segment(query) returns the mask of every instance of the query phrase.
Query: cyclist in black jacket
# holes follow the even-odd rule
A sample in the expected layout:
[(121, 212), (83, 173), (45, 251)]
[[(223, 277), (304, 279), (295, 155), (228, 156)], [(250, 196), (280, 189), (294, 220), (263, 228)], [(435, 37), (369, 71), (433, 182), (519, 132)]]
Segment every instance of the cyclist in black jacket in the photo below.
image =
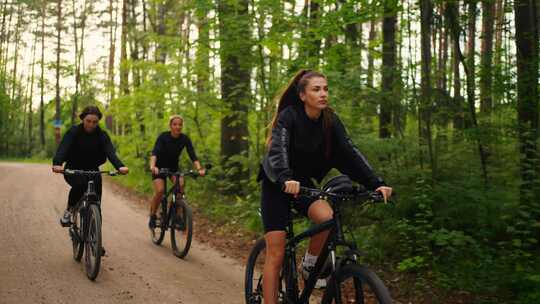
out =
[[(348, 136), (339, 118), (328, 105), (328, 86), (326, 78), (322, 73), (302, 69), (292, 79), (278, 99), (278, 108), (273, 119), (267, 143), (268, 150), (263, 160), (259, 178), (262, 182), (261, 210), (267, 249), (263, 278), (263, 290), (265, 303), (277, 303), (277, 289), (280, 269), (283, 261), (286, 238), (285, 230), (287, 223), (288, 210), (291, 199), (299, 193), (300, 185), (314, 187), (312, 180), (321, 181), (331, 168), (335, 168), (371, 190), (381, 191), (386, 201), (391, 196), (392, 188), (386, 186), (382, 179), (376, 176), (365, 158), (354, 145)], [(325, 200), (310, 201), (301, 199), (295, 209), (307, 216), (316, 224), (332, 219), (332, 209)], [(311, 240), (302, 264), (304, 277), (307, 278), (314, 265), (328, 235), (328, 230), (314, 236)], [(324, 286), (326, 281), (320, 279), (316, 284)]]
[[(100, 165), (104, 164), (108, 159), (121, 174), (127, 174), (129, 170), (120, 160), (116, 154), (110, 138), (106, 132), (100, 128), (98, 124), (103, 115), (96, 106), (87, 106), (79, 116), (83, 123), (71, 127), (64, 135), (53, 159), (53, 172), (62, 173), (64, 169), (63, 164), (65, 162), (65, 169), (72, 169), (98, 171)], [(83, 176), (64, 175), (64, 179), (72, 187), (69, 193), (68, 205), (60, 221), (63, 226), (69, 226), (71, 215), (71, 208), (75, 206), (86, 190), (87, 184), (87, 178)], [(94, 179), (97, 193), (99, 198), (101, 198), (101, 176), (97, 175)]]
[[(150, 169), (152, 173), (152, 177), (154, 190), (154, 195), (151, 201), (150, 207), (149, 228), (153, 229), (156, 225), (156, 213), (160, 202), (165, 192), (165, 182), (166, 176), (159, 175), (159, 169), (164, 168), (177, 172), (179, 168), (178, 164), (180, 155), (185, 147), (191, 160), (201, 176), (205, 176), (205, 170), (201, 165), (197, 157), (191, 141), (187, 135), (182, 133), (184, 121), (180, 115), (173, 115), (169, 120), (169, 125), (170, 131), (163, 132), (158, 137), (155, 143), (150, 160)], [(179, 183), (183, 189), (183, 177)]]

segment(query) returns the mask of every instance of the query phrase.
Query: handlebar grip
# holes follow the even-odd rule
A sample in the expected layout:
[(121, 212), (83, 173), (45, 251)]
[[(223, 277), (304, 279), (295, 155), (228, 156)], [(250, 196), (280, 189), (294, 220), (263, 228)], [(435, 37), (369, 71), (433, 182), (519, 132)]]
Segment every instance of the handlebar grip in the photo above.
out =
[(371, 199), (375, 202), (384, 202), (384, 197), (382, 193), (377, 191), (376, 192), (372, 192), (370, 195)]

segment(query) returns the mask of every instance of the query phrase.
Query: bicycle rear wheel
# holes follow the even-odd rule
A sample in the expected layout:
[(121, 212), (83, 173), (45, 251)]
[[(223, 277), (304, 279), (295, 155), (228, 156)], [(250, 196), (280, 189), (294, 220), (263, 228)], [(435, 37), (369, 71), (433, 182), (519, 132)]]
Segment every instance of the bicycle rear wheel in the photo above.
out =
[(161, 244), (164, 238), (165, 233), (166, 229), (166, 225), (167, 219), (166, 220), (167, 212), (167, 206), (166, 201), (161, 200), (163, 201), (160, 204), (159, 221), (159, 225), (156, 225), (156, 227), (150, 229), (150, 233), (152, 241), (154, 244), (159, 245)]
[[(322, 303), (337, 303), (382, 304), (393, 304), (389, 291), (384, 284), (376, 274), (366, 267), (354, 264), (350, 264), (343, 267), (330, 281), (327, 291), (324, 295)], [(333, 283), (335, 278), (338, 284)]]
[(84, 245), (81, 238), (82, 233), (81, 227), (83, 227), (82, 217), (78, 209), (74, 211), (72, 224), (70, 228), (69, 227), (69, 232), (72, 242), (73, 257), (75, 261), (80, 262), (84, 251)]
[(87, 276), (90, 280), (95, 280), (99, 272), (101, 260), (102, 252), (101, 215), (98, 205), (90, 204), (86, 218), (88, 222), (86, 224), (87, 229), (86, 233), (85, 248), (84, 252), (85, 260), (85, 269)]
[(191, 208), (187, 205), (183, 199), (179, 199), (176, 204), (176, 206), (171, 209), (172, 214), (171, 229), (170, 233), (172, 250), (175, 255), (180, 258), (184, 258), (187, 254), (190, 248), (191, 242), (192, 241), (193, 225), (192, 213)]

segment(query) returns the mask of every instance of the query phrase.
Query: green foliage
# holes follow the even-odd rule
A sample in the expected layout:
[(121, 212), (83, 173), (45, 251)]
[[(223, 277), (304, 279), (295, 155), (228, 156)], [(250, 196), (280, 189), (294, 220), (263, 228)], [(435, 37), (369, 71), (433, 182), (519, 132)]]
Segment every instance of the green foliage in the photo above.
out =
[[(520, 130), (517, 119), (516, 60), (511, 26), (506, 29), (501, 50), (496, 50), (493, 72), (493, 97), (495, 105), (490, 115), (479, 114), (479, 127), (472, 127), (466, 102), (460, 97), (433, 84), (434, 102), (430, 104), (434, 168), (426, 156), (424, 139), (419, 136), (420, 119), (418, 110), (420, 91), (419, 7), (415, 1), (394, 1), (399, 16), (397, 38), (399, 80), (391, 92), (382, 91), (380, 77), (382, 36), (378, 25), (376, 35), (368, 40), (370, 22), (381, 20), (385, 2), (361, 0), (345, 1), (305, 1), (318, 6), (303, 7), (304, 2), (263, 0), (249, 3), (247, 14), (239, 17), (240, 1), (167, 1), (148, 1), (146, 29), (142, 24), (142, 4), (135, 1), (137, 16), (129, 26), (126, 40), (128, 53), (115, 72), (127, 71), (126, 87), (119, 90), (97, 66), (89, 67), (81, 77), (81, 90), (77, 97), (69, 88), (61, 97), (62, 134), (71, 126), (71, 105), (76, 99), (80, 108), (89, 104), (99, 104), (109, 121), (101, 126), (110, 133), (121, 159), (130, 167), (131, 174), (117, 180), (145, 194), (152, 191), (148, 166), (150, 152), (158, 135), (168, 129), (168, 116), (180, 113), (184, 118), (184, 132), (189, 135), (203, 164), (212, 163), (214, 167), (206, 178), (188, 182), (187, 194), (201, 212), (218, 223), (263, 233), (259, 214), (260, 186), (255, 180), (265, 148), (266, 129), (275, 109), (273, 98), (299, 68), (319, 69), (328, 76), (331, 104), (346, 126), (350, 136), (375, 169), (395, 191), (397, 205), (378, 205), (361, 210), (347, 206), (346, 222), (360, 248), (367, 252), (367, 261), (415, 278), (417, 294), (433, 286), (447, 291), (464, 290), (476, 296), (475, 303), (539, 303), (540, 212), (538, 158), (533, 152), (540, 145), (533, 130)], [(14, 59), (2, 59), (0, 73), (0, 157), (36, 156), (50, 158), (56, 149), (53, 126), (54, 100), (45, 101), (44, 114), (46, 145), (39, 145), (39, 112), (33, 111), (33, 142), (27, 137), (28, 117), (24, 84), (8, 75)], [(243, 113), (231, 126), (247, 123), (249, 133), (243, 137), (249, 144), (249, 150), (228, 158), (228, 165), (222, 156), (222, 120), (225, 115)], [(402, 122), (390, 126), (392, 138), (380, 139), (378, 135), (380, 106), (385, 97), (393, 100), (393, 110)], [(222, 59), (238, 57), (237, 66), (249, 66), (248, 81), (241, 86), (237, 81), (227, 85), (225, 76), (240, 76), (232, 72), (223, 74)], [(477, 142), (486, 146), (488, 181), (483, 181)], [(436, 14), (433, 33), (440, 32), (444, 16)], [(465, 34), (468, 16), (460, 14), (459, 24)], [(72, 77), (74, 66), (63, 64), (65, 77)], [(185, 152), (181, 160), (182, 169), (192, 168)], [(246, 113), (230, 106), (232, 100), (247, 108)], [(444, 72), (451, 78), (451, 51)], [(228, 99), (221, 95), (226, 91), (232, 96), (242, 97)], [(462, 95), (467, 87), (461, 74)], [(438, 64), (440, 59), (434, 52), (432, 61)], [(435, 83), (439, 72), (430, 71)], [(507, 5), (507, 18), (514, 8)], [(160, 25), (166, 26), (164, 33), (158, 31)], [(375, 60), (370, 69), (368, 58)], [(366, 80), (373, 76), (373, 85)]]

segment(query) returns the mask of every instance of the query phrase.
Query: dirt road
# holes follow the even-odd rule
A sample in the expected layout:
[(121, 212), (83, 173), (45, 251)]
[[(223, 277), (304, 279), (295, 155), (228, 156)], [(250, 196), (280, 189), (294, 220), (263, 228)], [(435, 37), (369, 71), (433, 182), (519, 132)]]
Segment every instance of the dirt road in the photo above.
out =
[(183, 260), (173, 257), (167, 233), (163, 246), (159, 247), (150, 242), (147, 226), (147, 215), (145, 210), (112, 191), (105, 181), (103, 191), (103, 239), (107, 254), (103, 259), (100, 273), (95, 282), (88, 281), (83, 271), (82, 264), (75, 262), (72, 257), (70, 241), (66, 229), (59, 225), (58, 220), (65, 207), (69, 188), (61, 175), (52, 173), (49, 165), (6, 163), (0, 163), (0, 303), (238, 303), (242, 303), (243, 267), (236, 261), (222, 257), (221, 253), (197, 241), (197, 231), (194, 232), (194, 242), (187, 258)]

